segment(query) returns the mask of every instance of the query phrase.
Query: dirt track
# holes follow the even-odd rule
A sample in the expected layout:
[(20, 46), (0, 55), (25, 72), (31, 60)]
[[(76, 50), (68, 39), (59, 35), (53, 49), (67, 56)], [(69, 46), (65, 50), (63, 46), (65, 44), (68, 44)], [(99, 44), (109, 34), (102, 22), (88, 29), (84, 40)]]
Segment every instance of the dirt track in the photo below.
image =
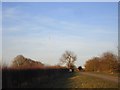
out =
[(106, 80), (112, 81), (113, 82), (118, 83), (118, 77), (111, 76), (105, 75), (98, 74), (100, 75), (96, 74), (95, 74), (87, 72), (80, 72), (80, 74), (91, 76), (99, 78)]

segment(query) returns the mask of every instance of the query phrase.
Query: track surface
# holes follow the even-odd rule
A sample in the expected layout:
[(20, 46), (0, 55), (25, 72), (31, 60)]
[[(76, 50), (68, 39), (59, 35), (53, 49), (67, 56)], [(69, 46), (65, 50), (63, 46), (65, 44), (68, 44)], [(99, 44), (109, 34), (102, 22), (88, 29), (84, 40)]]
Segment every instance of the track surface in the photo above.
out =
[(106, 80), (112, 81), (116, 83), (118, 83), (118, 77), (110, 76), (106, 75), (108, 76), (104, 75), (98, 74), (100, 75), (96, 74), (95, 74), (88, 72), (80, 72), (80, 74), (91, 76), (99, 78)]

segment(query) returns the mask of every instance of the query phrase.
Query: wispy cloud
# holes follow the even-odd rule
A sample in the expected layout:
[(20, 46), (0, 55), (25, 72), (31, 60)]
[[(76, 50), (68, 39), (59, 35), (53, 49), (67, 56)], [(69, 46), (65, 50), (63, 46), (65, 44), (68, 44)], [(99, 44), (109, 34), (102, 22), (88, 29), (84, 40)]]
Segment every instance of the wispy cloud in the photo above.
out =
[[(105, 51), (109, 50), (116, 51), (117, 39), (117, 29), (116, 27), (101, 25), (97, 25), (85, 23), (81, 20), (83, 20), (80, 16), (78, 17), (76, 14), (76, 18), (81, 18), (80, 19), (81, 21), (75, 20), (77, 19), (73, 20), (70, 18), (66, 19), (61, 17), (60, 13), (64, 14), (63, 15), (63, 16), (70, 15), (74, 18), (75, 13), (74, 10), (77, 12), (76, 8), (66, 9), (65, 8), (63, 13), (61, 12), (64, 9), (61, 7), (55, 9), (51, 8), (53, 9), (48, 8), (48, 10), (43, 12), (44, 8), (43, 9), (34, 8), (30, 11), (29, 9), (25, 10), (24, 9), (26, 8), (22, 7), (17, 7), (13, 5), (13, 7), (5, 7), (4, 5), (3, 18), (3, 47), (3, 58), (6, 62), (10, 62), (13, 58), (14, 57), (19, 54), (22, 54), (26, 56), (40, 61), (46, 63), (52, 64), (56, 64), (58, 61), (62, 53), (66, 50), (71, 50), (75, 52), (77, 54), (78, 58), (77, 64), (79, 64), (83, 65), (83, 64), (86, 60), (86, 59), (99, 54)], [(39, 10), (37, 11), (39, 12), (33, 13), (35, 9)]]
[[(4, 51), (3, 56), (7, 55), (6, 58), (7, 60), (8, 56), (10, 61), (15, 56), (19, 54), (24, 54), (26, 56), (30, 57), (34, 59), (39, 60), (45, 63), (54, 64), (56, 64), (58, 61), (60, 57), (65, 50), (70, 50), (74, 51), (77, 55), (78, 57), (78, 61), (82, 63), (86, 59), (98, 54), (102, 53), (104, 51), (110, 50), (114, 50), (116, 46), (115, 47), (114, 43), (108, 41), (108, 42), (90, 41), (85, 39), (81, 39), (77, 37), (60, 37), (56, 35), (57, 36), (53, 35), (51, 39), (46, 37), (41, 38), (33, 37), (32, 38), (28, 37), (22, 37), (14, 39), (8, 39), (3, 47), (4, 47)], [(8, 53), (11, 52), (13, 53)]]

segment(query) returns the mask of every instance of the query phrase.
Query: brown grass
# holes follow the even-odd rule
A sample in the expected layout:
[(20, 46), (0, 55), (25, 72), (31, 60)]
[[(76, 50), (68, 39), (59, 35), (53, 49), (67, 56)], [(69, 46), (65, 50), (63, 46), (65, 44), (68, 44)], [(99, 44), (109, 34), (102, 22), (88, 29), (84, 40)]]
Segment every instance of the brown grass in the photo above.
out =
[(30, 68), (31, 67), (27, 68), (29, 67), (25, 68), (8, 68), (4, 67), (6, 68), (2, 68), (3, 80), (3, 88), (9, 88), (18, 87), (16, 88), (23, 87), (23, 83), (27, 83), (28, 84), (24, 87), (28, 87), (29, 83), (30, 83), (34, 80), (38, 79), (39, 77), (40, 83), (41, 83), (45, 81), (48, 81), (50, 79), (55, 79), (55, 77), (59, 78), (58, 77), (65, 74), (66, 73), (68, 73), (68, 69), (66, 68), (50, 67), (52, 68), (48, 67), (43, 68), (39, 67), (36, 67), (32, 68), (34, 67)]

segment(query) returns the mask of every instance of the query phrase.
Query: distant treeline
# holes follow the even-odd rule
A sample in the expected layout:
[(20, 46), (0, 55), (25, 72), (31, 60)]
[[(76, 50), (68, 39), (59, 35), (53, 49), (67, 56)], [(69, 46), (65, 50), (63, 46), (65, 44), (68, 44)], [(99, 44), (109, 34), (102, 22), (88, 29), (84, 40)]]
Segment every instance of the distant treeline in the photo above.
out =
[(31, 87), (35, 87), (32, 85), (36, 83), (32, 83), (36, 81), (36, 82), (39, 81), (39, 87), (43, 87), (41, 86), (44, 85), (45, 82), (49, 82), (49, 80), (53, 80), (65, 75), (65, 74), (69, 73), (67, 68), (62, 68), (56, 69), (58, 68), (54, 69), (53, 68), (49, 69), (4, 69), (2, 72), (2, 88), (16, 88)]
[(23, 55), (20, 55), (16, 56), (13, 60), (13, 61), (10, 67), (11, 68), (20, 69), (33, 68), (43, 68), (44, 66), (44, 64), (40, 62), (33, 60), (29, 58), (24, 57)]
[(120, 64), (118, 58), (118, 56), (110, 52), (106, 52), (104, 53), (99, 57), (94, 57), (90, 59), (87, 61), (86, 60), (85, 67), (85, 71), (89, 71), (102, 72), (107, 72), (112, 73), (120, 71)]

